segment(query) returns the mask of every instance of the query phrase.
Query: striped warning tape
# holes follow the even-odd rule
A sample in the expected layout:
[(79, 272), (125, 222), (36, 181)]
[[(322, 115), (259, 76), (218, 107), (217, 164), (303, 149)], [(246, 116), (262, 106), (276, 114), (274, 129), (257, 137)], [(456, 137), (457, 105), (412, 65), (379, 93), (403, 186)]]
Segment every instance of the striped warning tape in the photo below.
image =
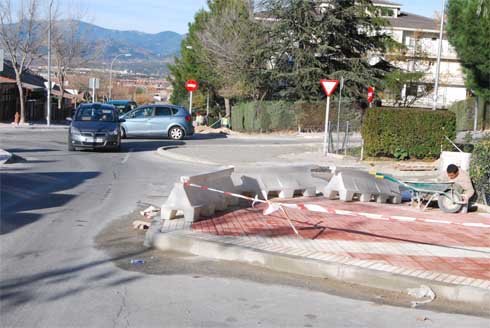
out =
[(205, 186), (185, 182), (184, 187), (191, 187), (223, 194), (227, 196), (239, 198), (246, 200), (251, 201), (253, 206), (257, 203), (263, 203), (269, 205), (264, 211), (264, 215), (268, 215), (281, 210), (285, 213), (284, 208), (293, 209), (328, 214), (343, 216), (360, 216), (369, 219), (396, 222), (416, 222), (432, 224), (454, 225), (467, 227), (480, 228), (490, 228), (490, 224), (481, 223), (457, 222), (442, 220), (419, 218), (403, 216), (385, 216), (380, 214), (361, 212), (357, 212), (338, 209), (331, 207), (326, 207), (316, 204), (299, 203), (295, 204), (279, 203), (262, 200), (257, 197), (253, 198), (238, 194), (224, 191)]

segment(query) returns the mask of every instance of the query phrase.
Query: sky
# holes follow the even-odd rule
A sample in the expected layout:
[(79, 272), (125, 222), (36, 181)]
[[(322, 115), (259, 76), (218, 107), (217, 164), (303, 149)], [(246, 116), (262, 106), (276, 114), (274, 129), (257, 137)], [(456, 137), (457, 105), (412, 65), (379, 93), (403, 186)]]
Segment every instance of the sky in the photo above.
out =
[[(85, 9), (88, 21), (97, 25), (108, 28), (120, 30), (135, 30), (150, 33), (156, 33), (164, 31), (173, 31), (183, 34), (187, 33), (188, 27), (188, 23), (192, 21), (195, 13), (199, 10), (206, 7), (207, 0), (78, 0), (79, 6)], [(424, 16), (433, 17), (435, 12), (441, 10), (442, 4), (442, 0), (391, 0), (394, 2), (403, 4), (402, 10)]]

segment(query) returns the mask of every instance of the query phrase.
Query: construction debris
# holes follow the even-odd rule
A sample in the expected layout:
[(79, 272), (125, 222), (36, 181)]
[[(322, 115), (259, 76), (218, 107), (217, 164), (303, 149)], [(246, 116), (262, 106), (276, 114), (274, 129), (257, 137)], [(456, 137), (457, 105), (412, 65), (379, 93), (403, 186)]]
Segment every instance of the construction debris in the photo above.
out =
[(151, 206), (142, 211), (140, 211), (140, 214), (146, 218), (150, 219), (158, 215), (160, 211), (160, 209), (153, 206)]
[(433, 290), (429, 287), (425, 285), (422, 285), (418, 288), (413, 288), (407, 289), (408, 295), (412, 296), (418, 299), (425, 299), (421, 301), (412, 301), (411, 303), (413, 308), (417, 307), (418, 305), (425, 304), (432, 302), (436, 297), (436, 296)]

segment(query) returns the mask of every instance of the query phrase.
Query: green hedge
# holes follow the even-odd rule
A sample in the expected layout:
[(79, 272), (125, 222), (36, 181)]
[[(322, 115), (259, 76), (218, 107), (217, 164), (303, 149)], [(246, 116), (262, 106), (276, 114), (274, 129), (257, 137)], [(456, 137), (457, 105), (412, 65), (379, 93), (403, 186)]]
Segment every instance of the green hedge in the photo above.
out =
[[(323, 131), (325, 119), (325, 102), (315, 102), (311, 103), (303, 102), (271, 101), (264, 101), (262, 102), (256, 102), (240, 103), (234, 106), (232, 110), (232, 126), (233, 130), (245, 132), (263, 132), (293, 130), (309, 131), (312, 130)], [(350, 121), (350, 130), (360, 130), (361, 113), (352, 107), (352, 102), (346, 98), (342, 103), (341, 122), (341, 126), (343, 130), (346, 121)], [(330, 111), (330, 122), (336, 126), (337, 118), (337, 110), (338, 102), (333, 99)]]
[(437, 158), (440, 154), (441, 150), (441, 146), (445, 149), (450, 149), (450, 144), (446, 141), (444, 135), (454, 140), (456, 133), (456, 121), (454, 113), (446, 111), (436, 111), (420, 109), (378, 108), (368, 110), (362, 128), (362, 134), (364, 141), (365, 151), (368, 156), (386, 156), (401, 159), (415, 158), (419, 159), (426, 158)]
[(472, 155), (470, 173), (476, 189), (479, 194), (480, 198), (486, 197), (490, 196), (490, 136), (476, 143)]

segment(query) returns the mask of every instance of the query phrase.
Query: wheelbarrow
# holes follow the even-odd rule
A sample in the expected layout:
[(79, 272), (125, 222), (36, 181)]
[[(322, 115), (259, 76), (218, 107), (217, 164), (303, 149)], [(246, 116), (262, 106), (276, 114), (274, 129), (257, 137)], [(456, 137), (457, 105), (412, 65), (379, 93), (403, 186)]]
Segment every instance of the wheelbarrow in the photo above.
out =
[(411, 204), (417, 203), (417, 207), (422, 210), (426, 210), (429, 205), (432, 201), (437, 201), (439, 208), (446, 213), (455, 213), (460, 211), (465, 204), (462, 200), (462, 197), (458, 187), (452, 182), (431, 182), (409, 181), (401, 181), (391, 176), (380, 173), (375, 173), (376, 178), (380, 178), (388, 180), (398, 184), (410, 191), (411, 195)]

